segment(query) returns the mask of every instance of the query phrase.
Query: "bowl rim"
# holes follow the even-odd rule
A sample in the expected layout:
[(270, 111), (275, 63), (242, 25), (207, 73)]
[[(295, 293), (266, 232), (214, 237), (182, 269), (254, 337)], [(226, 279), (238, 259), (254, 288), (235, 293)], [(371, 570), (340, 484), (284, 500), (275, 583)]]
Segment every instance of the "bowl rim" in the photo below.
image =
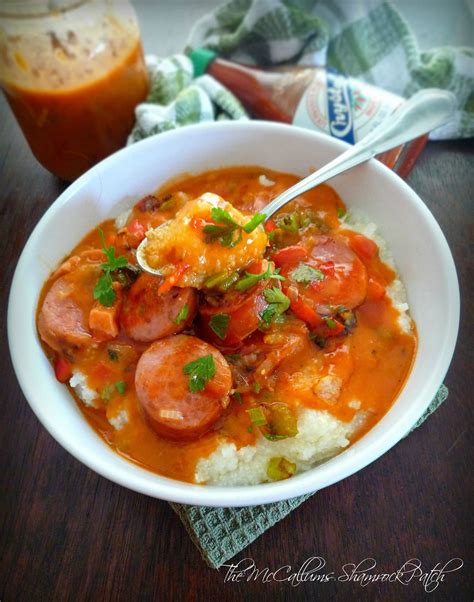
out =
[[(15, 323), (20, 317), (15, 314), (16, 300), (21, 293), (22, 281), (28, 258), (41, 238), (42, 231), (57, 212), (88, 182), (103, 170), (112, 168), (126, 157), (143, 152), (157, 144), (165, 144), (170, 137), (179, 138), (195, 135), (204, 135), (217, 128), (224, 131), (249, 130), (250, 135), (261, 135), (271, 131), (319, 142), (342, 153), (349, 145), (319, 132), (279, 123), (252, 120), (202, 123), (155, 135), (117, 151), (90, 169), (69, 186), (51, 205), (43, 215), (28, 238), (16, 266), (9, 295), (7, 324), (9, 347), (13, 366), (21, 389), (29, 405), (41, 423), (56, 441), (78, 460), (102, 476), (129, 489), (157, 498), (178, 503), (211, 506), (245, 506), (275, 502), (311, 493), (335, 483), (355, 473), (377, 459), (402, 439), (421, 416), (435, 395), (449, 367), (455, 347), (459, 325), (460, 303), (459, 286), (453, 257), (443, 233), (434, 217), (418, 195), (397, 175), (378, 161), (371, 159), (368, 163), (375, 172), (374, 176), (390, 178), (419, 210), (434, 236), (439, 250), (443, 257), (444, 267), (449, 277), (447, 324), (439, 358), (430, 381), (421, 385), (417, 396), (424, 403), (413, 404), (396, 422), (381, 429), (379, 422), (363, 437), (338, 455), (318, 466), (317, 479), (313, 468), (285, 481), (255, 485), (229, 487), (191, 484), (158, 475), (124, 459), (129, 464), (136, 469), (127, 474), (90, 453), (76, 442), (66, 438), (35, 394), (34, 384), (28, 377), (28, 371), (21, 361), (22, 342), (14, 334)], [(103, 443), (111, 453), (117, 455), (107, 444)], [(35, 322), (33, 328), (37, 337)], [(50, 378), (55, 379), (51, 370)], [(365, 445), (358, 445), (363, 440)]]

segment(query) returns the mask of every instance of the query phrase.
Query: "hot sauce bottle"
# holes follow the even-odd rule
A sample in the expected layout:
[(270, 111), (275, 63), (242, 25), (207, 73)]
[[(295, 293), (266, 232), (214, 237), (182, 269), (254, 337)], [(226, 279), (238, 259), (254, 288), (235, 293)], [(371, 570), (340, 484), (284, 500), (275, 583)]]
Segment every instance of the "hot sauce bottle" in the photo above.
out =
[[(202, 48), (193, 50), (190, 54), (196, 76), (207, 73), (219, 81), (236, 95), (253, 117), (296, 125), (328, 134), (336, 138), (352, 144), (356, 143), (386, 119), (404, 100), (400, 97), (366, 83), (345, 76), (333, 70), (320, 67), (307, 67), (295, 66), (270, 68), (264, 70), (218, 58), (214, 52)], [(427, 140), (427, 135), (412, 142), (382, 154), (377, 158), (406, 178)]]

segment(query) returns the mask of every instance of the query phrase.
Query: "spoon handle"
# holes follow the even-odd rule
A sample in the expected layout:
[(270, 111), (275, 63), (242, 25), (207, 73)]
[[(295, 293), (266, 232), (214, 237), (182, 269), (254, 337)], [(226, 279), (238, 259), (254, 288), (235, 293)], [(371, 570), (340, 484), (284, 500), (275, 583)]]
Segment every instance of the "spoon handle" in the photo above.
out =
[(429, 132), (446, 123), (453, 118), (456, 103), (454, 95), (447, 91), (435, 89), (425, 89), (415, 94), (405, 103), (398, 108), (393, 114), (363, 139), (320, 169), (305, 178), (274, 199), (264, 210), (267, 220), (286, 204), (299, 195), (332, 178), (372, 158), (376, 155), (391, 149)]

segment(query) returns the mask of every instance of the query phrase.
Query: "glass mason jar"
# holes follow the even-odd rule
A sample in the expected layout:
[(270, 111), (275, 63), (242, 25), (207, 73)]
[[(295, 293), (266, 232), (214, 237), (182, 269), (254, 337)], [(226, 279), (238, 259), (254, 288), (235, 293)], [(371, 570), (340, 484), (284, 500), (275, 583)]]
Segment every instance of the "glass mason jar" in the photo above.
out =
[(134, 107), (147, 96), (148, 82), (137, 20), (131, 4), (126, 0), (0, 0), (0, 84), (35, 157), (49, 171), (66, 180), (73, 180), (100, 160), (124, 145), (134, 122)]

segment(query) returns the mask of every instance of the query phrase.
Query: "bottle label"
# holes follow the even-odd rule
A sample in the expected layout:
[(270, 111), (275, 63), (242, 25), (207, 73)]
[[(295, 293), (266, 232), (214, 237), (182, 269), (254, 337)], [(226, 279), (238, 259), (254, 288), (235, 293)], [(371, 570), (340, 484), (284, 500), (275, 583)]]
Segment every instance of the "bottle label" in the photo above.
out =
[(334, 137), (352, 144), (359, 141), (382, 122), (397, 106), (403, 102), (402, 98), (331, 70), (318, 69), (313, 80), (306, 90), (301, 99), (293, 119), (293, 124), (329, 134)]

